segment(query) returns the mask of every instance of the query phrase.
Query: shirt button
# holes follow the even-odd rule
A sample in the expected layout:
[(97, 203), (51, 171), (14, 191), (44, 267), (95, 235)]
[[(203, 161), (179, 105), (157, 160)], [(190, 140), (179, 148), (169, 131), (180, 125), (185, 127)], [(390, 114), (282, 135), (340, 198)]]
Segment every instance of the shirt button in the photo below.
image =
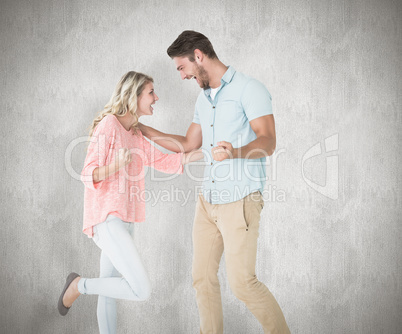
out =
[(214, 180), (212, 180), (212, 183), (214, 183)]
[(213, 127), (213, 124), (211, 124), (211, 127)]
[(211, 164), (212, 165), (213, 165), (212, 161)]
[(210, 145), (213, 146), (213, 144)]
[(215, 106), (213, 106), (213, 109), (215, 109)]

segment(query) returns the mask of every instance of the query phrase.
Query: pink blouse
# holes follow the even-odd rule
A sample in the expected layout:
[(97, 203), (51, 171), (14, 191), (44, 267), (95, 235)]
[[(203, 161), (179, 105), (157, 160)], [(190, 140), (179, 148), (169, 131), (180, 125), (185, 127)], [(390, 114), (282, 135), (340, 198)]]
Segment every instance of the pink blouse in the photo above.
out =
[[(148, 142), (139, 130), (136, 135), (126, 130), (114, 115), (106, 115), (96, 127), (93, 133), (81, 175), (81, 179), (85, 186), (83, 227), (83, 231), (89, 238), (93, 236), (92, 227), (106, 220), (109, 213), (127, 222), (141, 222), (145, 221), (144, 182), (144, 166), (149, 166), (166, 173), (175, 174), (183, 174), (182, 153), (172, 154), (164, 154)], [(107, 165), (114, 161), (120, 148), (127, 148), (131, 150), (132, 160), (129, 164), (105, 180), (94, 183), (93, 178), (93, 172), (95, 168)]]

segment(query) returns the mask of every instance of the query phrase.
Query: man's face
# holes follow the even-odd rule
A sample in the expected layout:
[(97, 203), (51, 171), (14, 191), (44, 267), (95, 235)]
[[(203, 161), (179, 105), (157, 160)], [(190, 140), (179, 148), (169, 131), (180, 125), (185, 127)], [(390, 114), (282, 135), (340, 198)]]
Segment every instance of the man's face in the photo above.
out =
[(177, 69), (180, 73), (182, 80), (187, 79), (195, 79), (201, 88), (205, 89), (209, 88), (209, 78), (208, 74), (202, 65), (198, 65), (197, 61), (192, 62), (185, 56), (181, 57), (174, 57), (173, 59), (175, 63)]

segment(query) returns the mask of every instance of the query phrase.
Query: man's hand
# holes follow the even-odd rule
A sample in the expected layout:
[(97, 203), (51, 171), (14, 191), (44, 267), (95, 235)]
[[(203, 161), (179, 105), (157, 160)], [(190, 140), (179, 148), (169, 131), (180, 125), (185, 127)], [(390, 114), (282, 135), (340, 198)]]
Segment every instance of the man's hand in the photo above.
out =
[(213, 148), (212, 147), (211, 153), (212, 151), (212, 156), (215, 161), (222, 161), (226, 159), (232, 159), (234, 158), (233, 153), (234, 153), (234, 149), (231, 143), (225, 141), (217, 142), (218, 146)]

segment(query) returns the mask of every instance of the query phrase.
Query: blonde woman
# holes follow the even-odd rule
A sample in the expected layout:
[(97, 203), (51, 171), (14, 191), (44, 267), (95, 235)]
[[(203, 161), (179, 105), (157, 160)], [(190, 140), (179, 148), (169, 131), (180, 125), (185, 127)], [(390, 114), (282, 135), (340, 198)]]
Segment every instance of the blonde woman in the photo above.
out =
[(146, 300), (151, 292), (150, 280), (133, 240), (134, 222), (141, 222), (145, 220), (144, 186), (143, 167), (150, 166), (165, 173), (183, 173), (183, 164), (202, 158), (202, 152), (168, 154), (163, 154), (148, 142), (136, 127), (139, 117), (153, 114), (153, 105), (158, 99), (153, 86), (153, 79), (145, 74), (132, 71), (123, 76), (117, 86), (109, 102), (93, 122), (90, 132), (90, 142), (81, 176), (85, 186), (83, 232), (91, 238), (101, 250), (100, 271), (100, 278), (83, 278), (74, 272), (69, 275), (58, 302), (58, 308), (61, 315), (66, 315), (75, 300), (81, 295), (98, 295), (97, 315), (100, 333), (116, 333), (116, 299), (139, 301)]

